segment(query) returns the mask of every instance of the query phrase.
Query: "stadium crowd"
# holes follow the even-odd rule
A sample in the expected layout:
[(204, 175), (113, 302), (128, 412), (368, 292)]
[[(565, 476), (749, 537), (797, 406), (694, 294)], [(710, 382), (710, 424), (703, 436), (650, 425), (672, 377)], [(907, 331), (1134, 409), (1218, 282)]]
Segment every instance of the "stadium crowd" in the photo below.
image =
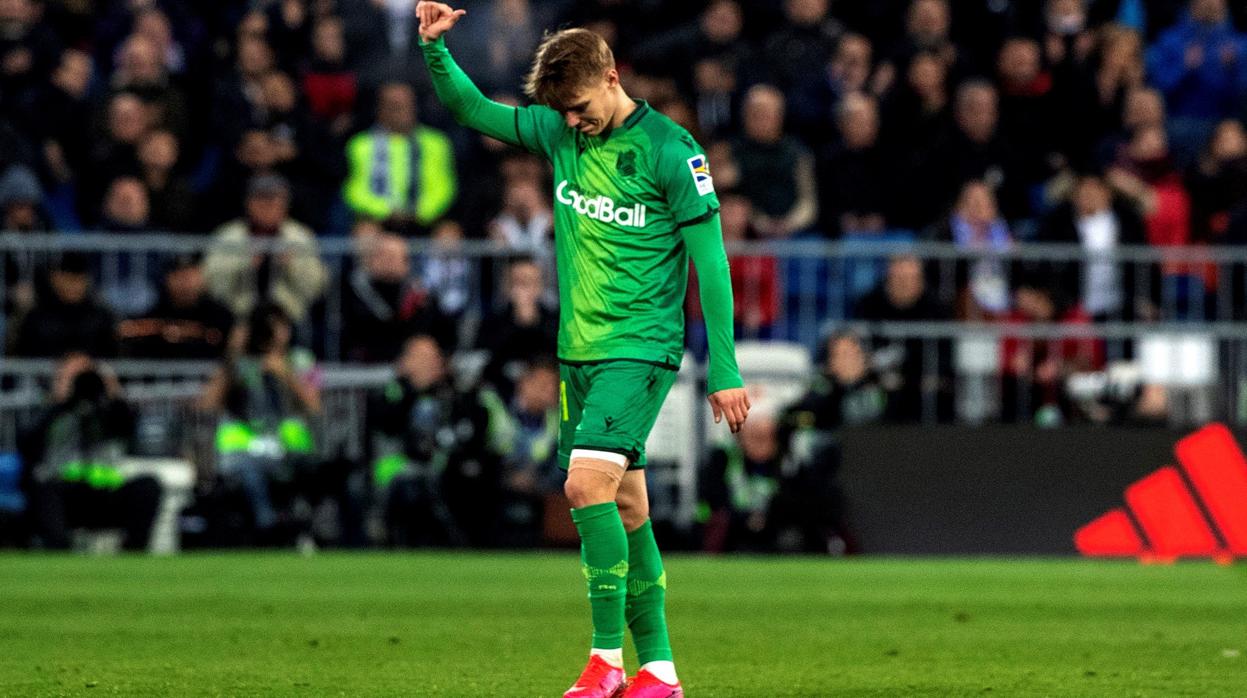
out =
[[(295, 463), (311, 448), (305, 418), (320, 410), (312, 339), (327, 336), (317, 306), (330, 294), (341, 300), (334, 355), (346, 361), (395, 365), (399, 377), (369, 401), (370, 482), (384, 510), (415, 512), (438, 526), (380, 516), (387, 540), (497, 543), (497, 529), (465, 530), (455, 522), (468, 490), (487, 498), (503, 516), (539, 525), (548, 482), (558, 373), (551, 368), (558, 313), (551, 296), (552, 200), (544, 162), (456, 126), (436, 101), (423, 67), (412, 0), (110, 0), (0, 0), (0, 217), (9, 238), (37, 232), (209, 235), (198, 255), (126, 255), (120, 273), (102, 275), (99, 255), (2, 252), (6, 355), (62, 359), (49, 413), (34, 433), (36, 460), (62, 445), (57, 419), (90, 413), (101, 444), (128, 422), (102, 360), (117, 357), (222, 360), (201, 404), (225, 415), (217, 439), (220, 472), (235, 479), (257, 530), (275, 525), (280, 489), (337, 496), (350, 488), (344, 467)], [(449, 45), (464, 69), (493, 99), (520, 104), (519, 84), (545, 28), (584, 25), (608, 38), (628, 90), (685, 126), (707, 148), (727, 240), (942, 241), (967, 250), (1004, 250), (1034, 242), (1068, 243), (1096, 255), (1130, 246), (1233, 246), (1247, 242), (1247, 11), (1224, 0), (840, 0), (582, 1), (476, 0)], [(1244, 284), (1199, 264), (1159, 264), (1142, 275), (1114, 263), (1005, 263), (989, 256), (957, 263), (952, 287), (926, 261), (901, 253), (865, 280), (846, 316), (867, 321), (992, 320), (1015, 323), (1214, 318), (1218, 284)], [(941, 420), (952, 417), (950, 368), (925, 366), (918, 344), (838, 333), (819, 340), (826, 364), (807, 396), (708, 460), (707, 546), (759, 545), (769, 501), (811, 492), (781, 476), (794, 429), (917, 418), (915, 405), (934, 403)], [(1104, 365), (1104, 345), (1090, 340), (1040, 343), (1006, 340), (1000, 348), (1007, 419), (1033, 420), (1047, 407), (1072, 415), (1058, 383), (1071, 372)], [(740, 334), (784, 339), (777, 320), (798, 293), (776, 257), (732, 256)], [(491, 241), (514, 256), (486, 275), (455, 254), (412, 257), (411, 239)], [(469, 348), (486, 352), (481, 384), (464, 390), (447, 378), (447, 358)], [(318, 246), (329, 238), (351, 239), (358, 250), (339, 270), (328, 265)], [(1164, 415), (1147, 391), (1121, 418), (1146, 420)], [(833, 523), (802, 521), (805, 538), (825, 538)], [(72, 485), (90, 487), (90, 455), (75, 454), (84, 469)], [(64, 522), (52, 517), (45, 540), (62, 541)], [(271, 253), (251, 253), (255, 240), (277, 243)], [(484, 317), (475, 331), (461, 320), (475, 312)]]

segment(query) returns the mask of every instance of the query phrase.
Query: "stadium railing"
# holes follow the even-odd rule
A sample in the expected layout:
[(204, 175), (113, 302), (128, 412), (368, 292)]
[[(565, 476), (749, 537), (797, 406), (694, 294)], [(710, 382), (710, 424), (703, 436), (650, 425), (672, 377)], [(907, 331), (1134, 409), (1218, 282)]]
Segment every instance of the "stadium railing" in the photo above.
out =
[[(1098, 341), (1103, 356), (1092, 369), (1061, 376), (1061, 387), (1072, 402), (1122, 401), (1149, 385), (1165, 390), (1164, 419), (1172, 426), (1195, 425), (1217, 418), (1238, 426), (1247, 423), (1247, 330), (1238, 323), (1246, 305), (1247, 251), (1237, 249), (1128, 247), (1091, 255), (1078, 246), (1027, 244), (1000, 250), (968, 250), (944, 243), (794, 241), (729, 244), (730, 256), (764, 261), (738, 277), (742, 284), (737, 301), (742, 310), (761, 307), (768, 323), (737, 322), (741, 343), (763, 342), (764, 353), (780, 346), (815, 356), (821, 339), (840, 329), (861, 335), (881, 365), (898, 344), (917, 351), (924, 386), (951, 380), (952, 415), (944, 411), (939, 390), (922, 390), (917, 415), (920, 422), (990, 423), (1007, 412), (1001, 382), (1006, 373), (1002, 344)], [(854, 319), (853, 308), (866, 293), (883, 283), (889, 258), (913, 255), (925, 263), (927, 287), (947, 306), (957, 303), (964, 280), (978, 262), (987, 262), (1009, 288), (1016, 275), (1071, 273), (1076, 280), (1090, 267), (1115, 270), (1113, 278), (1126, 290), (1119, 310), (1086, 324), (937, 321), (875, 323)], [(41, 265), (70, 250), (84, 253), (92, 260), (98, 286), (105, 298), (134, 299), (136, 287), (154, 297), (163, 258), (204, 250), (211, 238), (168, 235), (41, 235), (0, 233), (0, 306), (16, 280), (30, 280)], [(321, 447), (349, 457), (362, 453), (366, 393), (389, 377), (390, 368), (340, 364), (344, 280), (360, 251), (350, 238), (319, 239), (319, 253), (332, 278), (301, 335), (325, 362), (325, 416), (317, 425)], [(704, 355), (696, 340), (700, 321), (689, 321), (691, 354), (651, 441), (663, 465), (651, 474), (669, 496), (655, 500), (655, 514), (680, 522), (691, 521), (695, 508), (697, 465), (712, 442), (726, 437), (726, 427), (712, 424), (703, 396)], [(212, 362), (152, 362), (120, 360), (111, 363), (149, 423), (151, 442), (156, 444), (161, 422), (179, 425), (175, 441), (192, 451), (200, 468), (211, 468), (211, 417), (195, 411), (192, 401)], [(529, 255), (549, 265), (551, 251), (506, 248), (491, 242), (465, 241), (450, 246), (420, 239), (411, 243), (413, 274), (419, 276), (432, 261), (461, 260), (457, 291), (464, 299), (460, 318), (463, 343), (472, 347), (482, 314), (500, 299), (506, 260)], [(53, 363), (10, 358), (0, 361), (0, 448), (12, 448), (18, 423), (38, 410)], [(800, 371), (815, 371), (811, 362), (774, 366), (741, 360), (749, 382), (769, 388), (764, 409), (777, 409), (800, 393)], [(270, 241), (257, 241), (239, 254), (274, 254), (283, 249)], [(770, 275), (769, 285), (748, 282)], [(0, 315), (0, 332), (9, 319)]]

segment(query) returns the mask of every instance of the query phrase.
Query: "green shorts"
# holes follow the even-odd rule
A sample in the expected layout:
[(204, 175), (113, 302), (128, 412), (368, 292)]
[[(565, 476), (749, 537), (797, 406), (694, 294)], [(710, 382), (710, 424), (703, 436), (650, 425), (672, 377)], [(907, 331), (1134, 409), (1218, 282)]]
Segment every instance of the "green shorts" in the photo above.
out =
[(629, 463), (628, 469), (642, 469), (645, 464), (645, 443), (657, 419), (660, 409), (678, 374), (675, 368), (634, 360), (611, 360), (596, 363), (582, 364), (560, 363), (560, 395), (559, 468), (568, 469), (572, 449), (585, 449), (617, 453), (627, 456)]

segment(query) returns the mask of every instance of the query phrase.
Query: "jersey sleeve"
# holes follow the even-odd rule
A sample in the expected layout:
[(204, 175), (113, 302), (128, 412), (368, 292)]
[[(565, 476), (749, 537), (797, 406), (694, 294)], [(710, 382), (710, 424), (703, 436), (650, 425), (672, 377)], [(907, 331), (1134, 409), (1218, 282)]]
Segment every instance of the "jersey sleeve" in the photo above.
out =
[(655, 178), (663, 192), (670, 209), (671, 215), (679, 227), (698, 223), (709, 219), (718, 211), (719, 205), (707, 159), (701, 147), (686, 133), (673, 136), (660, 149)]
[(443, 36), (432, 42), (421, 42), (422, 51), (436, 94), (458, 123), (514, 146), (518, 146), (549, 159), (566, 129), (562, 119), (556, 111), (543, 106), (514, 107), (489, 100), (456, 63), (447, 48)]

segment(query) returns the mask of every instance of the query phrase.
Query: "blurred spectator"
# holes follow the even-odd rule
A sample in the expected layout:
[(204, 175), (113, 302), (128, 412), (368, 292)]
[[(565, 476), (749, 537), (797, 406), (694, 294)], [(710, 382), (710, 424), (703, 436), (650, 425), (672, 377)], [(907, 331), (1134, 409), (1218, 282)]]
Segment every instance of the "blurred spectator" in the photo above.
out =
[(1229, 227), (1231, 211), (1247, 202), (1247, 134), (1241, 121), (1230, 119), (1219, 123), (1207, 147), (1197, 163), (1187, 177), (1187, 189), (1190, 193), (1192, 212), (1192, 240), (1199, 242), (1218, 242), (1223, 241)]
[(905, 22), (905, 35), (887, 54), (881, 65), (879, 81), (881, 91), (891, 86), (898, 75), (902, 75), (914, 56), (922, 52), (931, 52), (939, 58), (956, 81), (968, 71), (967, 59), (950, 38), (951, 22), (951, 12), (948, 0), (913, 0), (909, 6)]
[(723, 62), (716, 59), (708, 58), (699, 61), (694, 70), (694, 106), (696, 113), (697, 125), (703, 138), (713, 138), (722, 137), (735, 130), (737, 123), (738, 97), (739, 84), (736, 76)]
[[(1153, 126), (1138, 129), (1116, 163), (1109, 171), (1107, 177), (1112, 188), (1135, 204), (1143, 215), (1147, 243), (1155, 247), (1183, 246), (1191, 243), (1191, 199), (1170, 155), (1167, 135), (1162, 128)], [(1165, 287), (1152, 289), (1152, 301), (1159, 303), (1163, 297), (1169, 317), (1186, 315), (1189, 311), (1203, 314), (1206, 270), (1197, 265), (1165, 261), (1160, 267)]]
[[(228, 307), (238, 317), (245, 317), (261, 303), (274, 302), (295, 324), (306, 319), (309, 306), (322, 295), (327, 279), (327, 270), (319, 258), (315, 237), (307, 227), (289, 218), (289, 184), (277, 175), (262, 175), (251, 180), (248, 186), (246, 218), (227, 223), (215, 232), (205, 260), (205, 272), (210, 293)], [(253, 250), (253, 241), (275, 245), (271, 252)]]
[(549, 257), (549, 252), (553, 242), (553, 215), (550, 204), (538, 183), (529, 179), (514, 179), (506, 183), (503, 196), (503, 208), (490, 224), (490, 237), (508, 249)]
[(61, 56), (59, 64), (43, 91), (39, 104), (39, 122), (36, 131), (42, 138), (44, 165), (53, 181), (63, 184), (83, 175), (92, 152), (91, 133), (84, 125), (92, 121), (92, 110), (89, 95), (93, 66), (89, 55), (79, 50), (67, 50)]
[(251, 125), (257, 125), (263, 121), (263, 78), (275, 69), (276, 61), (272, 47), (266, 41), (263, 34), (244, 32), (245, 24), (240, 26), (240, 34), (237, 44), (235, 61), (232, 72), (215, 80), (215, 95), (213, 99), (214, 124), (218, 139), (225, 142), (233, 142)]
[(837, 104), (849, 94), (873, 92), (873, 87), (869, 82), (873, 72), (874, 49), (869, 39), (857, 33), (843, 33), (835, 45), (835, 50), (828, 62), (817, 64), (825, 67), (816, 80), (805, 79), (788, 88), (788, 120), (794, 131), (816, 150), (825, 148), (832, 136), (826, 127), (828, 121), (834, 119)]
[(350, 130), (355, 107), (358, 87), (356, 73), (346, 65), (346, 48), (343, 24), (340, 18), (330, 15), (318, 18), (313, 27), (311, 59), (303, 76), (302, 88), (313, 116), (326, 125), (335, 137), (344, 137)]
[(289, 75), (275, 70), (264, 76), (260, 82), (262, 91), (263, 119), (259, 124), (268, 132), (274, 146), (275, 168), (292, 182), (292, 207), (296, 215), (318, 228), (323, 228), (328, 218), (330, 206), (345, 172), (340, 151), (340, 143), (330, 137), (328, 131), (312, 119), (300, 105), (297, 87)]
[(148, 224), (159, 231), (178, 232), (198, 231), (201, 227), (198, 217), (196, 193), (192, 189), (190, 182), (179, 170), (180, 146), (176, 136), (171, 131), (157, 130), (148, 134), (139, 145), (138, 155), (143, 183), (146, 187), (150, 202), (150, 216)]
[(456, 56), (462, 56), (463, 65), (470, 66), (473, 80), (486, 93), (498, 90), (514, 90), (521, 82), (531, 63), (534, 52), (542, 36), (543, 28), (550, 26), (550, 17), (543, 10), (549, 4), (527, 0), (489, 0), (481, 5), (476, 21), (462, 25), (465, 33), (456, 47)]
[(343, 192), (347, 203), (356, 215), (384, 221), (387, 228), (408, 234), (427, 229), (448, 210), (458, 193), (455, 164), (450, 142), (444, 132), (417, 123), (415, 96), (411, 86), (400, 83), (387, 83), (378, 90), (376, 125), (351, 139), (347, 146), (349, 173)]
[(787, 411), (807, 414), (806, 422), (823, 430), (831, 431), (850, 426), (859, 426), (884, 421), (892, 416), (897, 407), (872, 366), (870, 356), (862, 338), (850, 332), (838, 332), (827, 338), (822, 347), (822, 365), (809, 390)]
[(448, 373), (443, 352), (433, 337), (419, 335), (408, 339), (396, 364), (397, 378), (369, 400), (368, 420), (373, 468), (373, 484), (387, 543), (394, 546), (488, 544), (495, 539), (501, 492), (501, 460), (490, 438), (490, 415), (477, 394), (457, 390)]
[[(769, 339), (773, 337), (780, 309), (780, 261), (772, 255), (744, 254), (734, 249), (736, 243), (759, 240), (759, 234), (751, 227), (752, 207), (748, 199), (733, 189), (721, 189), (719, 194), (721, 227), (724, 240), (727, 245), (734, 300), (735, 329), (738, 336), (754, 339)], [(699, 322), (704, 318), (700, 303), (698, 275), (695, 269), (690, 271), (685, 306), (689, 337), (686, 345), (701, 353), (705, 348), (704, 326)]]
[[(946, 340), (911, 338), (897, 340), (884, 334), (871, 338), (874, 361), (887, 382), (891, 382), (894, 399), (893, 418), (904, 421), (916, 421), (927, 415), (944, 422), (952, 417), (952, 396), (953, 376), (951, 343)], [(951, 313), (928, 287), (927, 279), (921, 260), (914, 256), (902, 255), (890, 259), (884, 283), (860, 300), (854, 315), (860, 320), (880, 323), (942, 321), (951, 320)], [(935, 412), (931, 416), (927, 398), (932, 395)]]
[(147, 190), (140, 179), (133, 176), (121, 176), (111, 182), (106, 191), (101, 211), (99, 227), (104, 231), (112, 233), (139, 233), (148, 230), (151, 224), (150, 217), (151, 208)]
[(7, 114), (16, 116), (21, 126), (34, 126), (40, 115), (34, 110), (36, 90), (52, 71), (60, 56), (62, 44), (57, 36), (41, 18), (44, 8), (35, 0), (7, 0), (0, 4), (0, 107)]
[(505, 304), (483, 322), (478, 341), (479, 347), (490, 354), (482, 379), (492, 385), (505, 402), (510, 400), (523, 370), (536, 357), (555, 354), (558, 329), (558, 310), (543, 301), (546, 284), (542, 267), (533, 258), (519, 258), (511, 263), (507, 270)]
[(851, 232), (878, 232), (887, 228), (887, 210), (891, 180), (895, 177), (895, 168), (879, 145), (879, 115), (876, 100), (861, 94), (846, 95), (839, 106), (836, 120), (841, 139), (820, 160), (818, 172), (819, 202), (823, 230), (830, 234), (841, 234)]
[(1235, 29), (1231, 21), (1226, 0), (1191, 0), (1188, 15), (1162, 34), (1148, 52), (1147, 64), (1150, 81), (1164, 93), (1171, 113), (1175, 116), (1206, 123), (1206, 133), (1214, 121), (1230, 116), (1239, 108), (1247, 82), (1247, 38)]
[(288, 506), (293, 499), (304, 493), (316, 467), (315, 446), (308, 419), (321, 412), (321, 400), (313, 358), (308, 351), (291, 348), (292, 323), (277, 306), (260, 306), (251, 313), (236, 340), (241, 350), (225, 359), (206, 385), (199, 404), (202, 409), (221, 414), (216, 433), (217, 467), (225, 487), (241, 494), (246, 503), (247, 541), (266, 543), (282, 542), (299, 528)]
[(127, 479), (117, 468), (128, 453), (135, 434), (135, 410), (124, 399), (118, 381), (108, 368), (82, 353), (72, 353), (58, 364), (50, 396), (52, 403), (22, 437), (22, 459), (31, 466), (26, 487), (36, 535), (44, 548), (69, 549), (73, 529), (121, 528), (123, 532), (123, 547), (129, 550), (146, 550), (160, 500), (160, 484), (149, 475)]
[[(1066, 420), (1072, 413), (1064, 388), (1065, 380), (1072, 373), (1098, 369), (1103, 366), (1105, 350), (1103, 340), (1074, 338), (1060, 340), (1038, 339), (1011, 336), (1006, 333), (1001, 345), (1002, 386), (1001, 399), (1001, 416), (1004, 421), (1033, 422), (1041, 426), (1053, 426)], [(1078, 304), (1069, 304), (1045, 279), (1031, 277), (1020, 280), (1016, 287), (1014, 308), (1006, 319), (1007, 324), (1058, 323), (1066, 325), (1087, 325), (1092, 320)]]
[(1024, 217), (1029, 213), (1028, 188), (1034, 182), (1028, 182), (1024, 176), (1027, 171), (1012, 142), (1006, 140), (998, 127), (999, 102), (995, 87), (984, 81), (972, 80), (964, 83), (957, 89), (954, 107), (954, 126), (939, 137), (918, 156), (910, 191), (914, 203), (906, 208), (909, 226), (935, 219), (952, 204), (966, 183), (975, 180), (983, 180), (997, 192), (1006, 218)]
[(468, 258), (459, 252), (464, 236), (462, 227), (455, 221), (445, 220), (436, 225), (432, 234), (433, 247), (417, 264), (423, 285), (437, 300), (438, 307), (442, 313), (457, 320), (462, 317), (469, 307), (478, 297), (477, 290), (479, 283), (474, 273), (473, 265)]
[(1000, 50), (997, 61), (997, 72), (999, 84), (999, 119), (1001, 132), (1005, 140), (1014, 145), (1017, 156), (1026, 168), (1023, 174), (1029, 183), (1039, 181), (1065, 163), (1059, 143), (1066, 135), (1055, 130), (1064, 115), (1057, 112), (1053, 94), (1053, 76), (1044, 69), (1040, 44), (1032, 38), (1016, 37), (1006, 40)]
[(58, 357), (73, 351), (101, 357), (114, 357), (117, 351), (116, 322), (112, 312), (97, 301), (93, 293), (88, 259), (80, 253), (65, 253), (50, 271), (45, 282), (36, 286), (36, 304), (18, 325), (12, 354), (25, 357)]
[(0, 215), (3, 219), (0, 230), (11, 232), (28, 232), (45, 231), (49, 227), (43, 204), (44, 197), (37, 178), (30, 169), (22, 165), (14, 165), (0, 173)]
[(1094, 75), (1094, 118), (1080, 128), (1087, 134), (1079, 143), (1085, 155), (1090, 155), (1096, 139), (1107, 133), (1117, 132), (1123, 126), (1123, 115), (1128, 95), (1144, 86), (1145, 76), (1143, 39), (1136, 31), (1118, 26), (1108, 26), (1102, 32), (1098, 66)]
[(151, 127), (150, 111), (140, 98), (131, 93), (124, 92), (113, 95), (107, 104), (106, 125), (107, 135), (95, 143), (88, 168), (81, 182), (78, 207), (83, 220), (89, 224), (99, 222), (100, 206), (109, 185), (119, 177), (136, 175), (139, 171), (138, 146)]
[(506, 545), (534, 546), (540, 543), (548, 497), (560, 493), (562, 488), (562, 473), (556, 468), (558, 434), (560, 421), (559, 370), (557, 363), (550, 357), (537, 357), (528, 362), (517, 383), (514, 398), (510, 401), (503, 450), (502, 476), (503, 498), (502, 543)]
[[(957, 204), (948, 221), (937, 228), (936, 240), (954, 243), (960, 250), (970, 251), (1004, 252), (1013, 247), (1013, 235), (997, 209), (995, 196), (991, 188), (983, 181), (969, 181), (962, 189)], [(1010, 306), (1009, 279), (1010, 271), (1008, 264), (993, 254), (957, 263), (958, 316), (969, 319), (997, 316), (1007, 311)]]
[(648, 75), (671, 76), (682, 93), (692, 92), (693, 72), (700, 61), (709, 58), (719, 61), (744, 84), (752, 84), (758, 76), (759, 61), (750, 43), (742, 39), (744, 21), (740, 4), (734, 0), (711, 0), (695, 21), (637, 44), (632, 53), (637, 70)]
[(137, 358), (194, 360), (223, 358), (234, 317), (227, 308), (207, 295), (202, 261), (195, 255), (179, 255), (166, 264), (160, 297), (153, 307), (138, 317), (121, 322), (118, 329), (124, 355)]
[(778, 437), (776, 420), (769, 415), (751, 415), (734, 440), (712, 451), (700, 477), (701, 505), (705, 517), (702, 547), (703, 551), (716, 553), (729, 551), (770, 552), (775, 550), (777, 532), (770, 515), (776, 512), (773, 503), (780, 488), (780, 481), (783, 474), (783, 453)]
[(924, 148), (952, 128), (950, 102), (947, 81), (947, 66), (937, 54), (930, 52), (920, 52), (913, 57), (901, 83), (889, 92), (883, 107), (883, 123), (884, 145), (898, 162), (911, 160), (915, 151)]
[(171, 84), (160, 46), (153, 40), (142, 34), (135, 33), (122, 44), (117, 65), (112, 76), (111, 87), (115, 90), (124, 91), (138, 96), (148, 109), (148, 117), (152, 126), (173, 132), (179, 139), (186, 139), (190, 130), (188, 107), (186, 100), (180, 89)]
[(1081, 245), (1086, 257), (1082, 263), (1056, 263), (1044, 267), (1055, 287), (1080, 298), (1083, 310), (1096, 319), (1133, 318), (1136, 265), (1117, 260), (1113, 255), (1125, 245), (1141, 245), (1146, 243), (1142, 221), (1135, 207), (1115, 196), (1102, 176), (1087, 174), (1078, 178), (1069, 199), (1052, 210), (1041, 222), (1037, 242)]
[(453, 323), (440, 312), (435, 301), (412, 274), (407, 244), (403, 238), (389, 233), (379, 233), (358, 240), (361, 261), (350, 274), (344, 293), (344, 307), (341, 333), (343, 342), (342, 355), (348, 361), (367, 363), (387, 363), (397, 359), (407, 339), (416, 334), (425, 334), (435, 337), (442, 346), (448, 349), (455, 345), (456, 333)]
[(768, 85), (757, 85), (747, 92), (744, 103), (743, 136), (732, 144), (732, 152), (740, 171), (739, 190), (750, 199), (755, 209), (755, 226), (764, 237), (783, 238), (808, 229), (816, 220), (818, 209), (813, 160), (808, 151), (793, 137), (784, 132), (784, 97), (780, 91)]
[(829, 16), (829, 0), (784, 0), (783, 7), (785, 22), (780, 29), (770, 34), (765, 45), (764, 56), (771, 75), (780, 89), (786, 92), (805, 81), (810, 67), (827, 65), (843, 29), (838, 21)]

